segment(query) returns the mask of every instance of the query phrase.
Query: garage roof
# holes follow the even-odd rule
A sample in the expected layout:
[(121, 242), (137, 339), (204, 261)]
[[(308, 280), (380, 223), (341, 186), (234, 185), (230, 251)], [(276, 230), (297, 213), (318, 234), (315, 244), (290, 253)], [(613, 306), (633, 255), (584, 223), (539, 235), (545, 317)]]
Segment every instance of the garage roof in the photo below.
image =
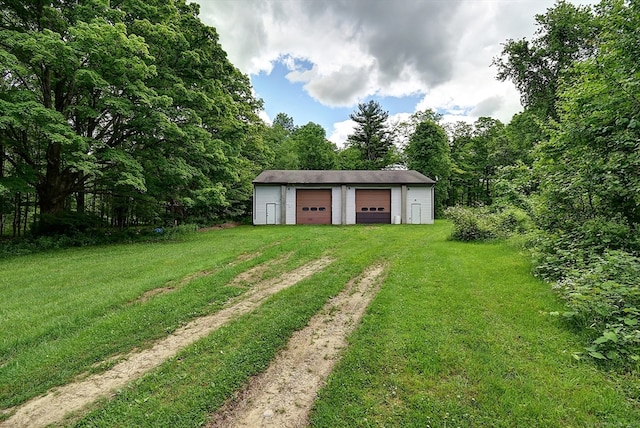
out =
[(265, 170), (252, 182), (255, 184), (397, 184), (428, 185), (435, 184), (435, 181), (414, 170)]

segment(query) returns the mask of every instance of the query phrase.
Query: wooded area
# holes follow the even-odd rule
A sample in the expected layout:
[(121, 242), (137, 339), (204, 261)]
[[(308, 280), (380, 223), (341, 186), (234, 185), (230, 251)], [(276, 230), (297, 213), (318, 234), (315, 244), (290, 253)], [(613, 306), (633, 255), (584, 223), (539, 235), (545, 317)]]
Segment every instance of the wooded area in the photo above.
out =
[(141, 224), (160, 225), (179, 222), (205, 223), (249, 214), (252, 178), (263, 169), (356, 169), (411, 168), (437, 179), (438, 216), (450, 205), (477, 206), (503, 201), (532, 210), (530, 196), (535, 195), (547, 226), (569, 222), (580, 225), (594, 216), (631, 227), (638, 222), (637, 78), (636, 5), (607, 0), (593, 10), (561, 2), (536, 19), (539, 28), (534, 40), (506, 40), (502, 56), (494, 60), (499, 79), (514, 81), (526, 109), (507, 124), (485, 116), (472, 123), (445, 124), (435, 111), (416, 113), (405, 123), (389, 123), (387, 112), (375, 101), (360, 104), (350, 116), (357, 126), (342, 150), (326, 139), (326, 131), (318, 124), (295, 125), (293, 118), (281, 112), (269, 126), (257, 117), (262, 102), (252, 96), (249, 79), (229, 62), (214, 29), (200, 22), (197, 5), (175, 0), (91, 2), (2, 2), (1, 33), (3, 79), (0, 91), (0, 232), (22, 235), (35, 226), (36, 233), (58, 232), (98, 224), (122, 227)]

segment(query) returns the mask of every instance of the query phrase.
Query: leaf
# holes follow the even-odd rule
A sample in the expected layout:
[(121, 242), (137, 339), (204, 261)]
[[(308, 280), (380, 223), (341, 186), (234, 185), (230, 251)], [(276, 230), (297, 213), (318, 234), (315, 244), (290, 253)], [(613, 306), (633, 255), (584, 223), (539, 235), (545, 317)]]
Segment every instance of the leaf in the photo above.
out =
[(639, 324), (638, 319), (634, 318), (626, 317), (628, 318), (624, 318), (624, 323), (629, 326), (635, 326)]
[(619, 356), (618, 352), (611, 350), (606, 353), (606, 357), (611, 360), (614, 360), (618, 358)]
[(589, 354), (591, 356), (594, 358), (598, 359), (602, 359), (603, 360), (607, 358), (602, 354), (600, 352), (594, 351), (590, 351)]
[(604, 337), (608, 340), (613, 341), (611, 342), (617, 343), (618, 341), (618, 336), (615, 332), (611, 331), (607, 331), (603, 333), (603, 337)]

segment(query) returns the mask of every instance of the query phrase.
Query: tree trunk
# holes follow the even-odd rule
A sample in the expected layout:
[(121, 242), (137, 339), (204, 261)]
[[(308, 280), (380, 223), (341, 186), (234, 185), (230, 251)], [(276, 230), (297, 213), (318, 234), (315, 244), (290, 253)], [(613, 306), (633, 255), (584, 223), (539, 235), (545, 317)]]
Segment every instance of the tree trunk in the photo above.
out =
[(20, 202), (21, 194), (16, 192), (15, 196), (14, 207), (13, 226), (13, 237), (20, 237), (21, 212), (20, 207)]
[(65, 228), (61, 218), (65, 210), (65, 202), (73, 193), (78, 184), (79, 174), (66, 170), (61, 170), (61, 145), (58, 143), (51, 143), (48, 148), (46, 153), (47, 163), (46, 174), (41, 177), (36, 187), (40, 210), (40, 225), (39, 232), (43, 234), (56, 233), (63, 233)]
[(24, 206), (24, 213), (23, 232), (23, 236), (25, 236), (27, 231), (28, 223), (28, 218), (30, 202), (29, 193), (26, 193), (26, 198)]
[(83, 189), (82, 191), (78, 191), (76, 194), (76, 209), (78, 213), (84, 213), (85, 211), (85, 192)]

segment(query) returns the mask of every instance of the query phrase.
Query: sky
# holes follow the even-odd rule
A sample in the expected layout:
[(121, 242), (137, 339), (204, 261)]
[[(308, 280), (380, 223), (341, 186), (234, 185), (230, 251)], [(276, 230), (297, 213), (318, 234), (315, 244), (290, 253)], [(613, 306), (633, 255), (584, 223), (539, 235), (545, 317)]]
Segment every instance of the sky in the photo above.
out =
[[(376, 100), (394, 121), (404, 120), (414, 112), (432, 109), (440, 113), (447, 122), (463, 121), (472, 122), (482, 116), (489, 116), (508, 123), (514, 114), (522, 110), (519, 94), (511, 82), (501, 82), (496, 79), (497, 69), (491, 65), (493, 58), (498, 57), (508, 39), (532, 38), (536, 29), (534, 16), (545, 12), (555, 4), (555, 0), (196, 0), (200, 5), (200, 18), (205, 24), (215, 27), (230, 61), (241, 71), (249, 76), (256, 95), (264, 101), (263, 119), (268, 123), (279, 113), (287, 113), (298, 127), (313, 122), (323, 126), (329, 139), (341, 148), (354, 127), (349, 115), (357, 110), (358, 103)], [(576, 5), (594, 4), (597, 0), (569, 0)]]

